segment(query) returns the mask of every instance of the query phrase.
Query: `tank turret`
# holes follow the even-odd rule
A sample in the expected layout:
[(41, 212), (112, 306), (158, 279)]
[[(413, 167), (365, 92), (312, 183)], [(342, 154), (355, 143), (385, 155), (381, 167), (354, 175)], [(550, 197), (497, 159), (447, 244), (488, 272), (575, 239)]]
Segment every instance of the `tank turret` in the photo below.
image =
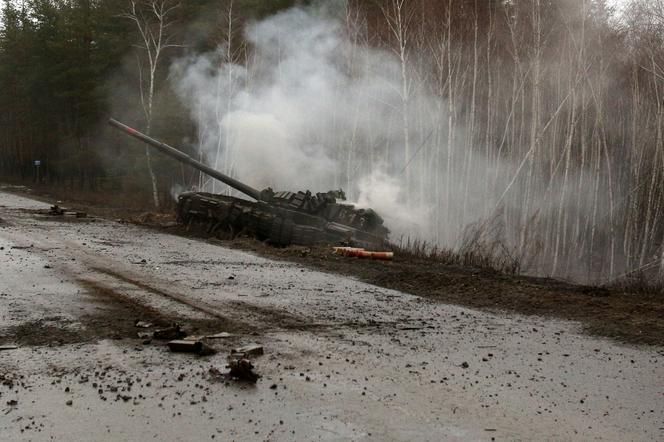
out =
[(313, 194), (309, 191), (275, 191), (270, 188), (260, 191), (220, 172), (194, 159), (175, 148), (148, 136), (114, 119), (110, 119), (109, 124), (180, 162), (184, 163), (233, 188), (254, 200), (255, 202), (229, 196), (200, 192), (186, 192), (178, 196), (178, 221), (189, 226), (204, 225), (208, 233), (213, 234), (222, 231), (234, 234), (245, 232), (277, 245), (309, 245), (319, 243), (341, 244), (363, 247), (379, 247), (386, 244), (389, 232), (380, 216), (371, 209), (359, 209), (339, 201), (345, 201), (345, 193), (341, 190)]

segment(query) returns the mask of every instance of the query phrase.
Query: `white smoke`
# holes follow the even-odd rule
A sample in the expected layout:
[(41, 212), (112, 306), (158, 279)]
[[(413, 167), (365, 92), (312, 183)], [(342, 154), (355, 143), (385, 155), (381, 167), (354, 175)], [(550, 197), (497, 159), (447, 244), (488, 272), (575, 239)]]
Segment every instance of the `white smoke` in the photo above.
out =
[[(404, 155), (392, 158), (382, 172), (376, 172), (377, 164), (386, 162), (384, 151), (403, 152), (403, 130), (394, 112), (402, 107), (400, 91), (400, 67), (395, 58), (383, 51), (353, 45), (340, 21), (295, 8), (246, 27), (245, 36), (253, 55), (246, 67), (224, 61), (225, 47), (216, 52), (182, 59), (174, 65), (172, 71), (176, 89), (199, 126), (201, 148), (211, 165), (257, 188), (270, 187), (286, 190), (310, 189), (316, 191), (344, 188), (350, 199), (374, 208), (388, 220), (389, 227), (398, 235), (422, 231), (426, 220), (411, 200), (410, 211), (404, 210), (406, 189), (401, 168), (390, 164), (405, 164)], [(423, 95), (415, 112), (436, 113), (436, 105)], [(428, 119), (433, 125), (436, 117)]]
[[(567, 165), (563, 139), (546, 124), (538, 146), (522, 135), (507, 138), (511, 116), (505, 120), (506, 128), (483, 133), (471, 106), (451, 91), (452, 103), (443, 95), (456, 85), (441, 86), (431, 55), (438, 51), (408, 51), (402, 64), (398, 54), (363, 44), (363, 33), (351, 24), (315, 9), (294, 8), (245, 27), (244, 39), (248, 46), (247, 57), (240, 66), (227, 60), (228, 46), (222, 45), (215, 53), (198, 54), (178, 60), (171, 69), (174, 86), (198, 126), (199, 150), (210, 165), (252, 186), (280, 190), (311, 190), (315, 192), (343, 188), (351, 202), (375, 209), (385, 220), (394, 240), (406, 236), (427, 241), (439, 246), (458, 247), (470, 226), (499, 226), (488, 230), (501, 244), (522, 256), (536, 256), (546, 244), (546, 253), (558, 256), (558, 245), (571, 238), (571, 219), (601, 221), (611, 209), (602, 191), (575, 193), (570, 189), (599, 189), (599, 183), (608, 181), (600, 173)], [(555, 164), (555, 170), (543, 175), (541, 166)], [(499, 107), (489, 112), (489, 116), (505, 111)], [(590, 241), (599, 242), (602, 238), (593, 234)], [(206, 190), (225, 191), (224, 186)], [(548, 146), (561, 146), (552, 153)], [(445, 44), (432, 38), (430, 44)], [(573, 227), (580, 232), (580, 222)]]
[(431, 228), (427, 223), (430, 213), (423, 207), (408, 208), (404, 206), (403, 182), (386, 174), (383, 168), (378, 168), (370, 174), (363, 177), (359, 180), (359, 199), (356, 205), (362, 208), (371, 208), (381, 215), (393, 231), (401, 235), (411, 235), (415, 237), (426, 237)]

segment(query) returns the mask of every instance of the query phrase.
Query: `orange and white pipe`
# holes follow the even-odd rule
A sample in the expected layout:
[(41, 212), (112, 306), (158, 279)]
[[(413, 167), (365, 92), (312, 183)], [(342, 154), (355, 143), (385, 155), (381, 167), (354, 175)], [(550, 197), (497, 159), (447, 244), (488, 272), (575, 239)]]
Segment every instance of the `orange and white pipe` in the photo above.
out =
[(354, 257), (371, 259), (382, 260), (391, 260), (395, 257), (393, 252), (384, 252), (368, 251), (363, 248), (343, 247), (334, 247), (334, 252), (339, 255), (347, 257)]

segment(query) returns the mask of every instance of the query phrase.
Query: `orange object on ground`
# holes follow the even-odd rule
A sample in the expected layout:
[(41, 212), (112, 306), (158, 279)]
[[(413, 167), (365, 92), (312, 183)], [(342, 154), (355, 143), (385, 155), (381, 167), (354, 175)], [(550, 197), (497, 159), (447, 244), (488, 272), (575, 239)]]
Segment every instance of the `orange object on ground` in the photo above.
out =
[(383, 260), (392, 260), (394, 256), (394, 252), (383, 252), (367, 251), (363, 248), (341, 247), (335, 247), (334, 249), (335, 253), (343, 256)]
[(371, 253), (371, 257), (372, 259), (385, 260), (391, 260), (395, 257), (393, 252), (368, 252)]

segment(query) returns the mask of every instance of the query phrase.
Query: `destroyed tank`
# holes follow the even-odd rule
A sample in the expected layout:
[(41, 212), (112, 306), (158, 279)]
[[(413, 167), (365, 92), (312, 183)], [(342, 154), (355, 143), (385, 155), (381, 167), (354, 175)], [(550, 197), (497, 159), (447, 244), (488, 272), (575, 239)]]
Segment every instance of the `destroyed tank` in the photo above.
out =
[(177, 212), (178, 222), (190, 227), (194, 225), (204, 226), (208, 234), (216, 234), (223, 231), (231, 235), (246, 233), (277, 246), (298, 245), (305, 246), (322, 243), (377, 249), (387, 243), (389, 231), (383, 224), (383, 220), (373, 209), (359, 209), (351, 205), (338, 202), (346, 200), (342, 190), (314, 194), (309, 191), (290, 192), (286, 191), (276, 192), (269, 188), (260, 191), (199, 162), (173, 147), (152, 138), (114, 119), (110, 119), (108, 123), (131, 136), (153, 147), (172, 158), (189, 165), (237, 190), (255, 201), (224, 195), (201, 192), (186, 192), (178, 195)]

